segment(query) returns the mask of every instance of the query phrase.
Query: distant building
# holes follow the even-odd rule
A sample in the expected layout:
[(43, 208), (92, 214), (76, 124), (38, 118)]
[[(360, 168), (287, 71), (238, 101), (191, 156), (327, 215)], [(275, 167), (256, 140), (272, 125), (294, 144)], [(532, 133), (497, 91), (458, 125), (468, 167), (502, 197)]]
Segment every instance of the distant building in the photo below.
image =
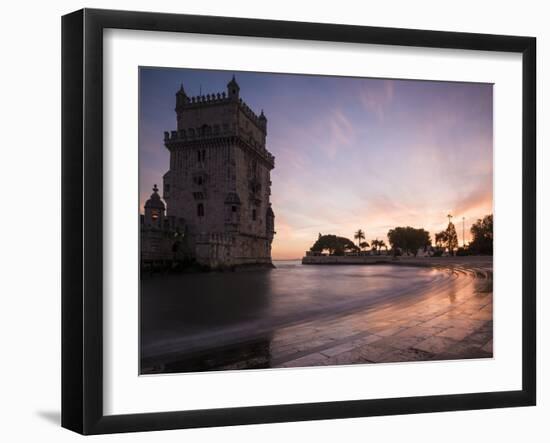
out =
[[(182, 223), (186, 249), (198, 263), (214, 268), (247, 264), (271, 264), (271, 246), (274, 235), (274, 215), (270, 201), (271, 187), (270, 172), (274, 167), (274, 156), (266, 149), (267, 119), (262, 111), (258, 116), (239, 98), (240, 89), (234, 77), (227, 85), (227, 92), (195, 97), (188, 97), (182, 85), (176, 95), (176, 105), (177, 129), (164, 134), (164, 143), (170, 154), (170, 166), (163, 179), (163, 198), (166, 203), (166, 216), (170, 230)], [(155, 191), (144, 208), (147, 215), (148, 203), (150, 207), (150, 219), (145, 214), (143, 226), (147, 229), (156, 210), (164, 213), (164, 205)], [(142, 248), (154, 248), (154, 242), (142, 242)]]

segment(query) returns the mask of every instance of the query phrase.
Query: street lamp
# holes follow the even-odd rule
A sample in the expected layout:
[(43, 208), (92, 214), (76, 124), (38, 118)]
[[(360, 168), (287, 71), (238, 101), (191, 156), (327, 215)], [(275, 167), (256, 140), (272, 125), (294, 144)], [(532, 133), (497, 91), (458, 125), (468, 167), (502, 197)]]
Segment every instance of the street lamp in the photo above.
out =
[(462, 234), (463, 232), (463, 248), (465, 248), (465, 230), (464, 226), (465, 221), (465, 217), (463, 215), (462, 219), (463, 227)]

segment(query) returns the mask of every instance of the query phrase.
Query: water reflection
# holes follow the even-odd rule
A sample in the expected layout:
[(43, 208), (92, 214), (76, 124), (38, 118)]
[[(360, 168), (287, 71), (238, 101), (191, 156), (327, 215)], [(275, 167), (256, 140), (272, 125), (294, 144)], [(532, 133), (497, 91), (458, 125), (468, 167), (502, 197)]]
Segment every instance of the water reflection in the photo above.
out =
[(272, 368), (270, 346), (272, 336), (269, 334), (265, 336), (251, 341), (214, 348), (193, 353), (180, 353), (164, 356), (161, 358), (144, 358), (142, 361), (142, 373), (146, 374), (165, 373), (193, 372), (219, 370), (262, 369)]
[[(367, 266), (304, 266), (299, 262), (280, 262), (273, 270), (174, 275), (144, 279), (141, 283), (140, 335), (142, 359), (142, 372), (176, 372), (249, 367), (270, 367), (269, 344), (274, 332), (283, 327), (320, 319), (327, 324), (340, 316), (395, 299), (405, 299), (425, 292), (448, 280), (448, 273), (426, 268), (403, 267), (387, 265)], [(451, 300), (456, 296), (450, 291)]]
[(453, 304), (456, 302), (457, 294), (457, 283), (456, 278), (453, 278), (449, 286), (448, 291), (448, 295), (450, 303)]

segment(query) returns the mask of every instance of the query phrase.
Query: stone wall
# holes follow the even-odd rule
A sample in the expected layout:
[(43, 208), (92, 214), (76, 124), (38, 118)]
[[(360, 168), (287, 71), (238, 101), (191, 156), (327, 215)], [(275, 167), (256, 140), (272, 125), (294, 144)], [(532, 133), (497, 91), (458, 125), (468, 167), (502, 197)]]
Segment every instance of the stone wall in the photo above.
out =
[(364, 264), (387, 263), (391, 263), (396, 261), (395, 257), (390, 256), (376, 255), (370, 256), (304, 256), (302, 260), (302, 264)]

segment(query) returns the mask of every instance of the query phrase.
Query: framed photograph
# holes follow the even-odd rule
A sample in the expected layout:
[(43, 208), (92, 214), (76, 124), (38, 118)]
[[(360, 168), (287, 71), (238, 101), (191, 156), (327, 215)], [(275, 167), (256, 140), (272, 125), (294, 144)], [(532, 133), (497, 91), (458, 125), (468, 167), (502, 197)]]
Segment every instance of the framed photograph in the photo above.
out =
[(62, 157), (63, 163), (62, 426), (83, 434), (93, 434), (536, 405), (536, 396), (536, 167), (535, 124), (536, 42), (535, 38), (233, 18), (84, 9), (62, 17)]

